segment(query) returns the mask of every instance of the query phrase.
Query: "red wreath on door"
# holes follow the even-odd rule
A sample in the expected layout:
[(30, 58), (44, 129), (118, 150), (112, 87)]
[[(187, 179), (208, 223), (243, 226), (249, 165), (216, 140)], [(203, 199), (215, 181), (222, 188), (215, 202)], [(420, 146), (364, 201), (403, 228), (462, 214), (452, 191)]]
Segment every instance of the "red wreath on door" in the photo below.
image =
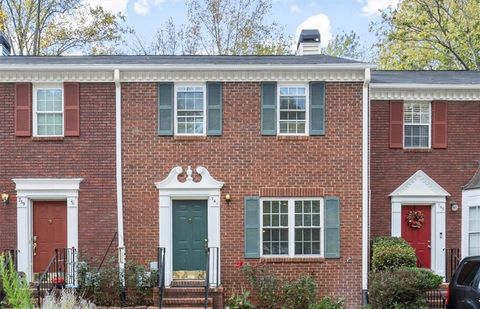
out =
[(425, 220), (425, 217), (422, 211), (418, 211), (411, 210), (408, 214), (406, 220), (408, 224), (411, 228), (419, 229), (422, 227)]

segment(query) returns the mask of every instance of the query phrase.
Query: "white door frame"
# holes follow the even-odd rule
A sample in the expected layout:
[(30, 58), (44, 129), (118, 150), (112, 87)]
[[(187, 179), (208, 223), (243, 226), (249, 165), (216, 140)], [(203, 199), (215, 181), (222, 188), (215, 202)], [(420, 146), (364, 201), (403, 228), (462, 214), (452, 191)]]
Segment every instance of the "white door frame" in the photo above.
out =
[(81, 178), (57, 179), (49, 178), (27, 178), (25, 179), (11, 179), (16, 185), (17, 207), (17, 242), (18, 256), (17, 260), (18, 266), (18, 271), (24, 272), (28, 281), (32, 281), (33, 277), (33, 202), (37, 200), (65, 200), (67, 203), (67, 247), (71, 248), (74, 247), (78, 249), (78, 195), (80, 183), (83, 179)]
[[(206, 168), (200, 166), (196, 168), (196, 173), (202, 178), (197, 182), (193, 180), (193, 171), (189, 165), (185, 172), (187, 179), (183, 182), (178, 181), (178, 176), (184, 173), (182, 167), (177, 166), (171, 170), (168, 176), (163, 180), (155, 184), (159, 192), (159, 246), (166, 248), (165, 265), (165, 285), (169, 287), (173, 279), (173, 257), (172, 210), (173, 200), (185, 199), (192, 200), (207, 200), (208, 244), (209, 247), (217, 247), (220, 249), (221, 236), (220, 227), (220, 191), (224, 183), (216, 180), (212, 177)], [(219, 256), (218, 264), (219, 274), (214, 273), (216, 270), (213, 257), (209, 260), (211, 270), (210, 275), (210, 282), (214, 285), (217, 274), (220, 282), (220, 251)]]
[(431, 205), (431, 231), (430, 235), (431, 243), (431, 268), (437, 275), (445, 276), (446, 216), (446, 197), (451, 195), (439, 185), (423, 171), (419, 170), (408, 179), (390, 194), (391, 200), (391, 236), (402, 237), (401, 229), (403, 220), (401, 212), (403, 205)]

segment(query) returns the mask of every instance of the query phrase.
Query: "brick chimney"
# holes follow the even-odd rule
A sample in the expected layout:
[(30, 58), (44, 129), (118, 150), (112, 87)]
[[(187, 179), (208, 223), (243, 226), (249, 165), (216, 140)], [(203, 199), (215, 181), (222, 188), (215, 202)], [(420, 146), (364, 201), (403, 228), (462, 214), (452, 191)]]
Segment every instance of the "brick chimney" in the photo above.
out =
[(11, 53), (11, 46), (7, 38), (3, 32), (0, 32), (0, 56), (9, 56)]
[(320, 53), (320, 32), (316, 29), (305, 29), (301, 31), (299, 39), (297, 45), (297, 55), (312, 55)]

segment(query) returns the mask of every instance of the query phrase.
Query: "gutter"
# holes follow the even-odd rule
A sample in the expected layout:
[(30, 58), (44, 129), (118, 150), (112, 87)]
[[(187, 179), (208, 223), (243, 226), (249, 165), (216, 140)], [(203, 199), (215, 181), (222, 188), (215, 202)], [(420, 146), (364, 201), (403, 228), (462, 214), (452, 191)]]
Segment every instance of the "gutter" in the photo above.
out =
[(479, 90), (478, 84), (424, 84), (402, 83), (371, 83), (370, 85), (371, 89), (409, 89), (416, 90), (414, 89), (422, 90), (426, 89), (427, 90), (435, 89), (444, 90), (452, 90), (456, 89), (461, 90)]
[(125, 254), (124, 237), (123, 214), (123, 202), (122, 159), (122, 151), (121, 128), (122, 130), (121, 121), (121, 93), (120, 72), (119, 68), (114, 70), (115, 94), (115, 105), (116, 125), (115, 129), (116, 143), (116, 181), (117, 203), (117, 216), (118, 238), (118, 258), (122, 284), (124, 282), (123, 277), (125, 265)]
[(277, 70), (301, 70), (312, 71), (320, 69), (325, 70), (344, 70), (349, 71), (360, 70), (364, 70), (368, 68), (375, 68), (376, 66), (372, 64), (357, 64), (353, 63), (331, 64), (297, 64), (293, 65), (283, 64), (279, 65), (273, 64), (185, 64), (126, 64), (122, 65), (114, 64), (93, 64), (89, 63), (81, 64), (26, 64), (4, 63), (0, 61), (1, 67), (0, 71), (19, 70), (42, 71), (73, 71), (78, 70), (83, 71), (88, 71), (103, 70), (108, 71), (112, 70), (131, 71), (154, 71), (158, 70), (167, 71), (220, 71), (243, 70), (254, 71)]
[(362, 99), (362, 112), (363, 110), (362, 119), (362, 277), (363, 303), (367, 305), (368, 295), (368, 287), (369, 253), (369, 232), (370, 210), (370, 187), (369, 183), (370, 169), (369, 165), (370, 163), (369, 153), (370, 125), (370, 112), (369, 89), (371, 78), (370, 68), (365, 68), (365, 78), (363, 86)]

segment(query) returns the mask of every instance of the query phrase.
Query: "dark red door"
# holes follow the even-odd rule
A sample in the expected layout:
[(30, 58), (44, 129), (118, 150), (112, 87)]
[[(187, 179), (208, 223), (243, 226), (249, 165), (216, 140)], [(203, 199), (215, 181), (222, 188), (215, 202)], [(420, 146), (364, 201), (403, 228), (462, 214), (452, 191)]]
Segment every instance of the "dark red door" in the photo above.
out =
[(44, 271), (56, 248), (67, 248), (67, 206), (65, 201), (37, 201), (33, 203), (33, 234), (36, 245), (33, 258), (33, 267), (34, 273), (38, 273)]
[[(417, 267), (430, 268), (431, 266), (431, 206), (407, 205), (409, 206), (402, 206), (402, 221), (401, 236), (415, 249), (417, 257)], [(409, 214), (418, 218), (423, 215), (424, 220), (420, 227), (412, 227), (408, 220)]]

